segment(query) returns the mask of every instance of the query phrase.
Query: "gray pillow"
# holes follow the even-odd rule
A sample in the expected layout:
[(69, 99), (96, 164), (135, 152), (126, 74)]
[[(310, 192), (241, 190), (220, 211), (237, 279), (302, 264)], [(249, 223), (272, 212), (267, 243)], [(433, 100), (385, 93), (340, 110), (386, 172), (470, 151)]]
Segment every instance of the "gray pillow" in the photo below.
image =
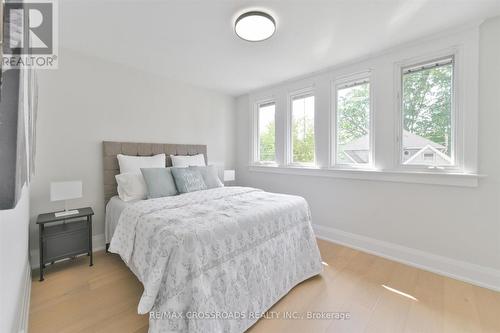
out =
[(148, 194), (147, 195), (148, 199), (155, 198), (177, 195), (177, 190), (172, 175), (171, 168), (141, 168), (141, 172), (143, 176), (144, 180), (146, 184)]
[(200, 172), (208, 189), (220, 187), (224, 186), (222, 182), (220, 180), (218, 176), (218, 171), (215, 165), (211, 165), (207, 166), (189, 166), (190, 169), (201, 171)]
[(207, 187), (199, 170), (192, 169), (188, 168), (175, 167), (171, 169), (171, 170), (177, 189), (179, 193), (184, 193), (202, 190), (206, 190)]

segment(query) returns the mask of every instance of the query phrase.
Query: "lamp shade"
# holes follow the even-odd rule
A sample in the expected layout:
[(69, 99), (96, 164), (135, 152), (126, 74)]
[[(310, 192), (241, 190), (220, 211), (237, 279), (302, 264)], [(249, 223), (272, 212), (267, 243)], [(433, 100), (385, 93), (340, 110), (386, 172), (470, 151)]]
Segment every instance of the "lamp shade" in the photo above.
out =
[(234, 181), (235, 179), (235, 170), (224, 170), (224, 181)]
[(82, 197), (82, 181), (66, 181), (64, 182), (51, 182), (50, 187), (50, 201), (56, 201), (74, 199)]

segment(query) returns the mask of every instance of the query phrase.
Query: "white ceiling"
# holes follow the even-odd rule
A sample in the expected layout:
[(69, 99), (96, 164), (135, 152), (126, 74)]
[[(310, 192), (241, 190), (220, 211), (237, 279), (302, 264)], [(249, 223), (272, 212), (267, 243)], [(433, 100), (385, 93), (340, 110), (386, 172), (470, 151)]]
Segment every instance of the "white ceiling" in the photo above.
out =
[[(319, 70), (468, 22), (500, 14), (500, 0), (340, 0), (318, 1), (311, 0), (255, 1), (225, 0), (171, 1), (117, 1), (92, 1), (74, 0), (59, 2), (61, 14), (60, 25), (61, 47), (67, 48), (170, 78), (234, 95), (242, 94), (255, 89)], [(273, 14), (277, 21), (277, 32), (271, 39), (258, 43), (244, 42), (233, 33), (233, 22), (237, 15), (247, 9), (263, 9)]]

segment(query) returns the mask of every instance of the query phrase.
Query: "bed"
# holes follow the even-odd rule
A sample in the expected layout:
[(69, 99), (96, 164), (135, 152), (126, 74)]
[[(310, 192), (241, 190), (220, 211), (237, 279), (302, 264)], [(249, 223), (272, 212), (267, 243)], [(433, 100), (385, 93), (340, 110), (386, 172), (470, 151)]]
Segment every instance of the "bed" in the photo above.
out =
[(105, 232), (106, 248), (108, 248), (117, 225), (121, 214), (125, 208), (132, 205), (139, 200), (134, 200), (126, 202), (122, 200), (117, 196), (112, 196), (109, 200), (106, 205), (105, 214)]
[[(149, 313), (149, 332), (243, 332), (251, 326), (274, 304), (299, 283), (322, 272), (322, 265), (318, 249), (311, 226), (311, 214), (307, 203), (302, 197), (266, 192), (255, 188), (231, 186), (182, 194), (176, 196), (138, 201), (124, 206), (119, 216), (111, 238), (110, 251), (119, 255), (144, 286), (144, 291), (138, 306), (138, 313)], [(105, 141), (104, 146), (105, 157), (124, 152), (120, 143), (112, 143), (115, 148), (109, 149)], [(206, 146), (192, 150), (191, 155), (203, 151), (206, 157)]]

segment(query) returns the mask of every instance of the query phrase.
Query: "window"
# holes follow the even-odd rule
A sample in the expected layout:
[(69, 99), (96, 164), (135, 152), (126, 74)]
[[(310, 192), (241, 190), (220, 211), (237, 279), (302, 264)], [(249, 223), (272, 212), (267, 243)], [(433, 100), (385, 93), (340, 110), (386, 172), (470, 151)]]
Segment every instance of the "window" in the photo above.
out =
[(276, 106), (274, 102), (266, 102), (258, 105), (258, 161), (263, 162), (274, 162), (276, 158), (275, 149), (276, 144), (275, 141), (275, 112)]
[(357, 166), (362, 166), (371, 163), (371, 153), (372, 149), (370, 125), (370, 86), (369, 79), (365, 77), (361, 79), (340, 84), (336, 86), (336, 100), (335, 117), (336, 123), (335, 130), (335, 164)]
[(293, 96), (291, 102), (291, 162), (298, 164), (315, 164), (315, 145), (314, 120), (315, 114), (314, 95), (310, 93)]
[(402, 92), (401, 96), (402, 118), (402, 137), (401, 156), (403, 165), (424, 166), (451, 166), (455, 165), (454, 158), (453, 107), (453, 88), (454, 60), (452, 56), (441, 60), (414, 66), (402, 68)]
[[(452, 37), (427, 41), (418, 46), (403, 48), (347, 65), (254, 91), (241, 101), (241, 108), (248, 112), (250, 132), (249, 171), (280, 174), (442, 185), (477, 186), (481, 176), (478, 172), (478, 129), (479, 81), (477, 48), (479, 35), (476, 27)], [(276, 121), (275, 150), (269, 149), (276, 158), (271, 164), (258, 159), (259, 153), (265, 160), (263, 133), (257, 128), (265, 126), (258, 121), (258, 106), (263, 102), (276, 102)]]

